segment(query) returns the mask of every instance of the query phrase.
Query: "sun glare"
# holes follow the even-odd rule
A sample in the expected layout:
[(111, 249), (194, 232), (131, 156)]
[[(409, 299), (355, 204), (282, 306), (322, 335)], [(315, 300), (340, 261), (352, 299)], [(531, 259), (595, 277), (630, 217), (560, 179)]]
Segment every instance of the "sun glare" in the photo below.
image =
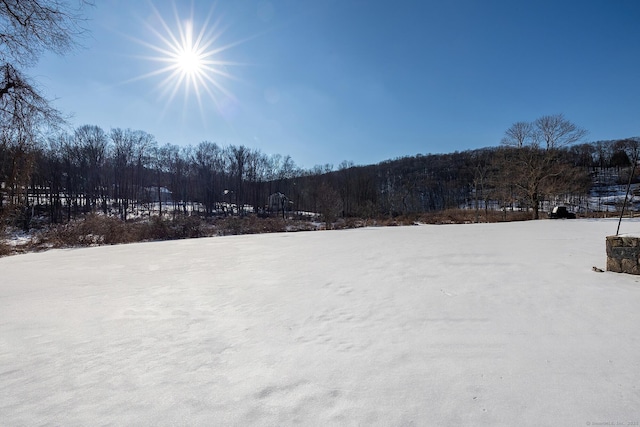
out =
[(200, 73), (202, 64), (200, 56), (192, 50), (185, 50), (176, 57), (176, 61), (179, 66), (181, 70), (185, 75), (190, 75)]
[(223, 86), (223, 81), (234, 78), (227, 70), (227, 66), (236, 64), (222, 59), (222, 53), (240, 42), (223, 45), (218, 45), (222, 32), (219, 20), (212, 22), (213, 8), (197, 32), (192, 13), (190, 19), (181, 19), (174, 2), (173, 6), (175, 26), (171, 27), (154, 6), (154, 23), (146, 23), (150, 33), (156, 38), (154, 42), (135, 40), (139, 43), (152, 50), (156, 55), (142, 58), (161, 64), (160, 68), (132, 80), (160, 76), (165, 76), (158, 85), (161, 99), (165, 100), (167, 109), (179, 93), (183, 93), (185, 106), (191, 94), (195, 96), (202, 114), (203, 111), (203, 97), (206, 93), (220, 110), (223, 101), (235, 98), (231, 92)]

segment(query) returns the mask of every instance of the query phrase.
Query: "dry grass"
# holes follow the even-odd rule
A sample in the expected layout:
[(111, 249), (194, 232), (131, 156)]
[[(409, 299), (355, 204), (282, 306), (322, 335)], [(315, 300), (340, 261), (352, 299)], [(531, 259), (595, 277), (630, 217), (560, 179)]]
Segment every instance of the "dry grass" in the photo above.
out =
[(0, 257), (11, 255), (13, 252), (12, 247), (9, 245), (3, 242), (0, 242)]
[(206, 224), (198, 218), (192, 217), (179, 216), (174, 219), (156, 217), (146, 220), (124, 222), (116, 218), (101, 215), (91, 214), (82, 219), (70, 222), (66, 224), (53, 226), (39, 233), (38, 238), (40, 247), (67, 247), (105, 245), (127, 243), (154, 240), (167, 240), (202, 237), (208, 235)]
[[(484, 223), (489, 223), (519, 221), (527, 220), (531, 219), (532, 214), (529, 212), (518, 212), (486, 211), (482, 210), (478, 211), (477, 216), (475, 210), (461, 209), (446, 209), (448, 210), (430, 212), (417, 214), (403, 215), (393, 218), (381, 221), (380, 225), (392, 226), (403, 225), (410, 225), (422, 223), (427, 224), (469, 224), (477, 222)], [(541, 218), (546, 217), (545, 213), (541, 213)]]
[[(20, 252), (57, 248), (108, 245), (159, 240), (165, 240), (232, 235), (315, 230), (314, 226), (308, 221), (294, 221), (277, 218), (267, 218), (263, 219), (252, 216), (242, 218), (236, 217), (213, 219), (205, 219), (194, 216), (158, 217), (143, 220), (124, 222), (117, 218), (94, 214), (90, 214), (83, 218), (64, 224), (52, 226), (34, 233), (29, 245), (25, 245)], [(0, 242), (0, 256), (16, 253), (9, 245)]]
[(302, 220), (286, 220), (279, 218), (259, 218), (255, 216), (248, 216), (243, 218), (235, 217), (222, 218), (215, 221), (214, 224), (217, 235), (229, 235), (252, 234), (300, 231), (311, 231), (316, 229), (311, 222)]
[[(324, 224), (320, 226), (308, 220), (296, 220), (277, 218), (259, 218), (255, 216), (206, 219), (194, 216), (158, 217), (142, 220), (123, 222), (117, 218), (96, 214), (89, 214), (83, 218), (61, 225), (50, 226), (32, 234), (31, 240), (18, 246), (7, 243), (7, 237), (0, 236), (0, 256), (56, 248), (107, 245), (148, 241), (234, 235), (317, 230), (324, 229)], [(479, 211), (477, 219), (475, 210), (450, 209), (443, 211), (399, 216), (392, 218), (372, 219), (350, 218), (341, 218), (333, 224), (332, 229), (344, 229), (371, 226), (401, 226), (419, 224), (458, 224), (480, 222), (495, 222), (527, 220), (531, 218), (531, 212), (517, 212)], [(541, 218), (546, 217), (545, 213), (541, 211)]]

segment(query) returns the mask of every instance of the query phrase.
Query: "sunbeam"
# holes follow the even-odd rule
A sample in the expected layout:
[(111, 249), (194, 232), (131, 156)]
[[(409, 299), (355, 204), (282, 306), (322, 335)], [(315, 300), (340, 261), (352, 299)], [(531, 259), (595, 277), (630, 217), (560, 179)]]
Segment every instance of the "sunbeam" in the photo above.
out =
[(213, 6), (200, 27), (196, 28), (193, 7), (188, 18), (182, 18), (173, 2), (173, 17), (176, 25), (171, 26), (156, 7), (152, 5), (156, 26), (147, 22), (146, 26), (153, 37), (153, 41), (133, 39), (138, 43), (151, 50), (153, 54), (138, 57), (142, 59), (160, 64), (160, 68), (130, 80), (132, 81), (159, 76), (163, 77), (158, 85), (159, 97), (165, 104), (163, 115), (181, 93), (184, 98), (185, 111), (194, 96), (204, 120), (205, 103), (210, 99), (219, 111), (225, 99), (237, 101), (234, 95), (224, 84), (229, 80), (239, 80), (229, 71), (227, 67), (240, 64), (222, 58), (222, 53), (241, 42), (235, 42), (220, 46), (220, 38), (225, 29), (221, 27), (221, 17), (213, 20), (214, 12)]

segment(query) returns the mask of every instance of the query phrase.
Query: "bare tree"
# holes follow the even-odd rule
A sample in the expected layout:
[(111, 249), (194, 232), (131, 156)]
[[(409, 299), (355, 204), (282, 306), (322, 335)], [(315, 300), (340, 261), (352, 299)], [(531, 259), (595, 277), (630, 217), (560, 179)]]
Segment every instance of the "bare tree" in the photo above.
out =
[(65, 53), (75, 46), (75, 37), (85, 32), (80, 25), (83, 19), (80, 14), (80, 10), (83, 4), (92, 4), (89, 0), (79, 1), (79, 7), (71, 7), (67, 0), (1, 0), (0, 5), (0, 49), (3, 61), (9, 58), (16, 60), (22, 65), (33, 65), (45, 49), (60, 54)]
[(34, 65), (45, 50), (60, 54), (66, 53), (75, 46), (75, 39), (84, 32), (80, 25), (82, 21), (80, 14), (81, 7), (90, 1), (80, 1), (78, 8), (73, 8), (65, 0), (1, 0), (0, 5), (0, 102), (1, 124), (6, 125), (25, 118), (22, 114), (34, 115), (49, 122), (57, 122), (59, 116), (46, 99), (39, 92), (37, 88), (20, 69)]
[[(74, 9), (64, 0), (1, 0), (0, 5), (0, 126), (3, 130), (2, 143), (14, 149), (8, 151), (18, 156), (11, 161), (14, 176), (30, 176), (32, 163), (23, 161), (28, 155), (28, 149), (33, 148), (38, 139), (38, 132), (42, 126), (54, 126), (61, 122), (61, 116), (22, 70), (35, 64), (44, 51), (51, 51), (61, 54), (66, 52), (73, 47), (75, 38), (83, 32), (79, 12), (85, 1), (80, 1), (80, 6)], [(0, 203), (0, 215), (4, 208)], [(19, 172), (15, 167), (23, 167)], [(24, 197), (23, 201), (28, 202), (28, 198)]]
[(137, 130), (113, 128), (108, 136), (111, 142), (111, 153), (110, 157), (112, 181), (112, 197), (118, 209), (118, 213), (121, 219), (126, 221), (129, 210), (133, 203), (138, 208), (141, 201), (148, 201), (151, 197), (149, 189), (145, 189), (143, 176), (145, 169), (151, 168), (150, 161), (151, 154), (156, 144), (154, 137), (146, 132)]
[(268, 173), (269, 160), (267, 156), (257, 149), (251, 149), (247, 158), (245, 177), (248, 185), (246, 197), (249, 202), (253, 207), (253, 212), (260, 213), (264, 207), (264, 201), (268, 194), (266, 182)]
[(517, 122), (505, 131), (505, 135), (501, 141), (502, 145), (518, 148), (522, 148), (523, 146), (530, 145), (534, 142), (534, 138), (535, 134), (533, 125), (528, 122)]
[(202, 141), (196, 148), (194, 152), (193, 159), (195, 171), (197, 175), (198, 189), (199, 191), (198, 198), (205, 208), (205, 216), (211, 216), (216, 211), (220, 196), (223, 190), (221, 182), (225, 163), (225, 159), (222, 149), (214, 142)]
[(486, 216), (488, 209), (488, 196), (489, 192), (487, 191), (488, 183), (488, 176), (491, 171), (491, 158), (489, 152), (480, 150), (475, 152), (471, 156), (473, 172), (473, 188), (475, 215), (475, 222), (479, 223), (479, 201), (483, 199), (485, 214)]
[(351, 214), (352, 208), (352, 201), (353, 197), (352, 182), (353, 180), (352, 175), (354, 168), (354, 162), (344, 160), (339, 166), (337, 177), (340, 183), (339, 186), (339, 191), (341, 195), (343, 208), (343, 213), (346, 215)]
[(238, 147), (234, 146), (227, 146), (226, 153), (228, 161), (229, 172), (235, 197), (235, 202), (239, 212), (242, 216), (244, 212), (245, 195), (244, 192), (244, 182), (246, 172), (246, 168), (250, 154), (250, 150), (242, 145)]
[(561, 182), (564, 177), (572, 174), (572, 166), (562, 161), (558, 149), (580, 141), (588, 132), (570, 122), (561, 114), (543, 116), (532, 123), (520, 122), (514, 123), (505, 133), (501, 143), (515, 149), (515, 153), (507, 153), (510, 160), (504, 165), (509, 169), (504, 175), (509, 177), (513, 186), (520, 191), (523, 201), (533, 210), (533, 218), (538, 220), (540, 205), (544, 200), (545, 193), (556, 192), (557, 187), (556, 183)]
[(556, 114), (554, 115), (546, 115), (539, 118), (534, 122), (535, 136), (538, 141), (543, 142), (547, 150), (551, 150), (573, 144), (579, 141), (586, 136), (588, 132), (566, 119), (563, 114)]
[(331, 229), (333, 223), (339, 216), (343, 208), (342, 200), (339, 192), (337, 191), (329, 184), (325, 181), (321, 182), (320, 186), (317, 188), (318, 198), (318, 207), (325, 223), (327, 230)]
[(107, 195), (103, 184), (104, 178), (104, 166), (107, 153), (108, 139), (106, 134), (103, 129), (95, 125), (84, 125), (76, 129), (74, 134), (79, 152), (78, 155), (82, 173), (85, 179), (84, 186), (84, 194), (86, 201), (86, 209), (92, 211), (96, 209), (98, 197), (101, 199), (102, 209), (106, 214)]
[[(187, 210), (187, 204), (189, 197), (189, 187), (190, 169), (192, 165), (189, 159), (193, 158), (193, 148), (190, 146), (183, 147), (168, 143), (158, 148), (156, 161), (158, 165), (159, 176), (164, 175), (166, 180), (165, 183), (171, 193), (172, 209), (173, 218), (175, 219), (179, 206), (185, 215)], [(157, 183), (157, 196), (161, 207), (163, 195), (162, 196), (161, 180), (159, 179)]]
[(119, 128), (115, 128), (110, 131), (109, 137), (111, 141), (111, 152), (110, 159), (112, 176), (113, 174), (112, 195), (114, 205), (118, 210), (118, 214), (124, 222), (127, 218), (127, 212), (131, 195), (132, 181), (132, 166), (134, 155), (133, 139), (129, 137), (129, 132)]
[(29, 226), (29, 218), (24, 218), (28, 211), (28, 186), (35, 162), (34, 158), (35, 152), (30, 134), (24, 128), (0, 127), (0, 183), (0, 215), (9, 218), (14, 224), (19, 222), (27, 230)]

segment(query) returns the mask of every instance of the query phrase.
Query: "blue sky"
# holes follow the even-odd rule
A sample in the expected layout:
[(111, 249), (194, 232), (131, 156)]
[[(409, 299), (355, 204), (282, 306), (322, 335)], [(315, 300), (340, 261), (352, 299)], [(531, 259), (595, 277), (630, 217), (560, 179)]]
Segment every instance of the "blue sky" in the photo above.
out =
[[(64, 57), (45, 55), (31, 73), (59, 109), (72, 115), (71, 124), (138, 129), (153, 134), (160, 144), (195, 145), (205, 140), (225, 145), (244, 145), (271, 154), (289, 155), (303, 168), (329, 163), (337, 166), (343, 159), (366, 165), (405, 155), (449, 152), (498, 145), (506, 129), (515, 121), (533, 121), (541, 115), (563, 113), (570, 120), (589, 131), (588, 141), (640, 136), (640, 2), (636, 0), (567, 1), (463, 0), (440, 1), (290, 0), (185, 1), (96, 0), (96, 6), (86, 11), (89, 34), (81, 42), (83, 47)], [(206, 59), (215, 61), (205, 87), (199, 85), (200, 103), (193, 87), (178, 86), (172, 96), (176, 78), (167, 80), (170, 73), (146, 76), (168, 65), (149, 57), (166, 57), (152, 46), (168, 50), (164, 40), (190, 21), (196, 35), (205, 27), (205, 39), (212, 39)]]

